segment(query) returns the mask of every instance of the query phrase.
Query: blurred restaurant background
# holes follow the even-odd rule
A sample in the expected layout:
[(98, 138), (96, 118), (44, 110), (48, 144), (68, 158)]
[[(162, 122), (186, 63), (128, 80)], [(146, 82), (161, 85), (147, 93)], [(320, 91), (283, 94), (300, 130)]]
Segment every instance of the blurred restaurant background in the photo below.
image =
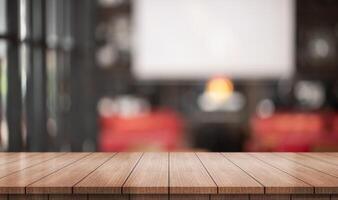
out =
[(0, 0), (0, 151), (338, 151), (338, 1), (334, 0), (136, 0)]

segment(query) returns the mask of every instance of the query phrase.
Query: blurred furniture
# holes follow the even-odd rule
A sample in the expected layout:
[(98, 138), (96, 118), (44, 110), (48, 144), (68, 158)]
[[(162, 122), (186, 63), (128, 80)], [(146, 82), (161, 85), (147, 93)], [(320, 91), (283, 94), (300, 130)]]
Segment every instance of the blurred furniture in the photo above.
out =
[(338, 113), (305, 113), (287, 112), (283, 113), (281, 112), (275, 114), (270, 117), (266, 118), (253, 117), (251, 124), (251, 137), (247, 145), (246, 150), (251, 151), (338, 151)]
[(101, 126), (101, 130), (99, 138), (99, 149), (102, 151), (113, 151), (158, 150), (164, 151), (167, 150), (176, 150), (181, 146), (182, 132), (182, 121), (178, 115), (172, 111), (168, 110), (161, 110), (129, 117), (118, 116), (118, 115), (107, 117), (101, 117), (100, 121)]

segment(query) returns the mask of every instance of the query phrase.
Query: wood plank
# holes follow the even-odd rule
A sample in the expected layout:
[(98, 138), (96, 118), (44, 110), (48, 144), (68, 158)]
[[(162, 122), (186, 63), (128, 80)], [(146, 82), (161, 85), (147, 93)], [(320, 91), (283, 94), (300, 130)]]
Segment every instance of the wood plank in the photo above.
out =
[(24, 169), (35, 165), (51, 159), (62, 155), (62, 153), (42, 153), (35, 156), (23, 157), (22, 159), (8, 163), (1, 165), (0, 166), (0, 178), (7, 176), (13, 173)]
[(61, 169), (66, 166), (88, 155), (88, 153), (67, 153), (63, 155), (34, 166), (20, 171), (13, 174), (0, 179), (0, 193), (15, 194), (25, 194), (25, 187), (30, 184), (56, 171)]
[(292, 195), (292, 200), (330, 200), (330, 195)]
[(170, 195), (170, 200), (210, 200), (210, 195), (202, 194), (197, 195), (193, 194), (173, 194), (175, 195)]
[(6, 153), (5, 155), (3, 152), (1, 156), (0, 154), (0, 165), (3, 165), (4, 164), (13, 162), (30, 157), (38, 155), (37, 153)]
[(265, 194), (263, 195), (250, 195), (250, 200), (291, 200), (291, 195), (286, 195), (270, 194)]
[(2, 194), (0, 194), (0, 200), (8, 200), (8, 195)]
[(170, 173), (169, 177), (170, 191), (171, 194), (210, 194), (217, 193), (217, 186), (208, 174), (207, 172), (198, 158), (194, 153), (170, 153), (170, 159), (169, 163), (170, 167)]
[(338, 168), (336, 165), (329, 163), (307, 156), (296, 153), (276, 153), (276, 155), (281, 156), (285, 158), (293, 161), (305, 166), (315, 169), (333, 176), (338, 177)]
[(265, 163), (262, 161), (247, 154), (241, 153), (224, 153), (225, 156), (231, 161), (245, 171), (262, 184), (265, 188), (265, 193), (272, 194), (293, 194), (312, 193), (314, 192), (313, 187), (294, 177)]
[(338, 195), (331, 195), (331, 200), (338, 200)]
[(130, 196), (130, 200), (169, 200), (169, 195), (161, 194), (131, 194)]
[(34, 195), (18, 194), (11, 194), (13, 195), (9, 195), (9, 200), (48, 200), (48, 195)]
[(284, 158), (270, 153), (254, 153), (250, 154), (263, 161), (301, 180), (315, 187), (315, 193), (328, 194), (338, 194), (338, 178), (331, 176), (313, 169)]
[(112, 157), (116, 153), (96, 153), (88, 156), (73, 164), (66, 167), (61, 170), (43, 178), (36, 182), (26, 187), (26, 193), (33, 194), (45, 194), (43, 193), (50, 194), (72, 194), (72, 187), (101, 165), (106, 161)]
[(298, 153), (301, 155), (309, 156), (323, 161), (326, 162), (333, 164), (338, 165), (338, 157), (335, 156), (331, 154), (319, 153)]
[(122, 194), (122, 187), (128, 177), (141, 157), (142, 153), (135, 152), (133, 153), (119, 153), (117, 154), (109, 160), (84, 179), (73, 187), (73, 193), (89, 194), (87, 193), (96, 194)]
[(113, 194), (92, 194), (94, 195), (89, 194), (88, 197), (89, 200), (129, 200), (129, 195)]
[(238, 195), (232, 194), (213, 194), (210, 196), (210, 200), (249, 200), (249, 195), (237, 194)]
[[(152, 153), (148, 153), (119, 153), (114, 155), (106, 153), (67, 153), (63, 155), (55, 153), (18, 154), (12, 153), (4, 154), (0, 153), (0, 157), (13, 157), (23, 155), (21, 159), (0, 165), (0, 194), (0, 199), (36, 199), (40, 198), (61, 199), (151, 199), (155, 200), (170, 199), (209, 199), (218, 200), (235, 199), (239, 200), (244, 199), (331, 199), (337, 199), (338, 189), (338, 177), (331, 174), (338, 170), (337, 158), (331, 153), (232, 153)], [(261, 194), (254, 194), (259, 187)], [(267, 194), (262, 194), (262, 187)], [(71, 191), (80, 193), (73, 195)], [(33, 191), (41, 195), (32, 194)], [(255, 188), (252, 193), (251, 188)]]
[(338, 152), (328, 152), (324, 153), (326, 154), (338, 157)]
[(128, 194), (168, 194), (169, 190), (168, 191), (169, 182), (168, 173), (169, 175), (168, 163), (169, 163), (168, 159), (169, 153), (145, 153), (142, 157), (138, 164), (127, 180), (123, 187), (123, 193)]
[(200, 152), (202, 153), (196, 153), (199, 158), (215, 182), (218, 188), (218, 193), (223, 194), (247, 194), (264, 193), (264, 187), (241, 169), (228, 160), (222, 155), (218, 153), (206, 153)]
[(48, 199), (51, 200), (86, 200), (88, 199), (87, 195), (83, 194), (51, 194)]

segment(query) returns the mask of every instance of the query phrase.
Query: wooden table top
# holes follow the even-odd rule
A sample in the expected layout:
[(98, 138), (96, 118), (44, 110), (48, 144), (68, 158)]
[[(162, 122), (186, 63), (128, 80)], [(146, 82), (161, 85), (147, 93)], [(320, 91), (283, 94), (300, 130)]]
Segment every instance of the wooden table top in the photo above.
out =
[(192, 152), (172, 153), (135, 152), (131, 153), (0, 153), (0, 194), (338, 194), (338, 153), (216, 153)]

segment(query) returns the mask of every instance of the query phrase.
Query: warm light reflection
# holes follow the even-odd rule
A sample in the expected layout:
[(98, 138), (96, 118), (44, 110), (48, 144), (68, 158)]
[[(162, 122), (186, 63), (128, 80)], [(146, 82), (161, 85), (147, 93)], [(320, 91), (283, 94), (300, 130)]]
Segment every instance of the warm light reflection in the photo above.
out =
[(224, 101), (228, 99), (232, 94), (234, 89), (232, 81), (230, 79), (223, 77), (216, 77), (209, 80), (206, 85), (206, 89), (205, 93), (211, 98), (215, 101)]

